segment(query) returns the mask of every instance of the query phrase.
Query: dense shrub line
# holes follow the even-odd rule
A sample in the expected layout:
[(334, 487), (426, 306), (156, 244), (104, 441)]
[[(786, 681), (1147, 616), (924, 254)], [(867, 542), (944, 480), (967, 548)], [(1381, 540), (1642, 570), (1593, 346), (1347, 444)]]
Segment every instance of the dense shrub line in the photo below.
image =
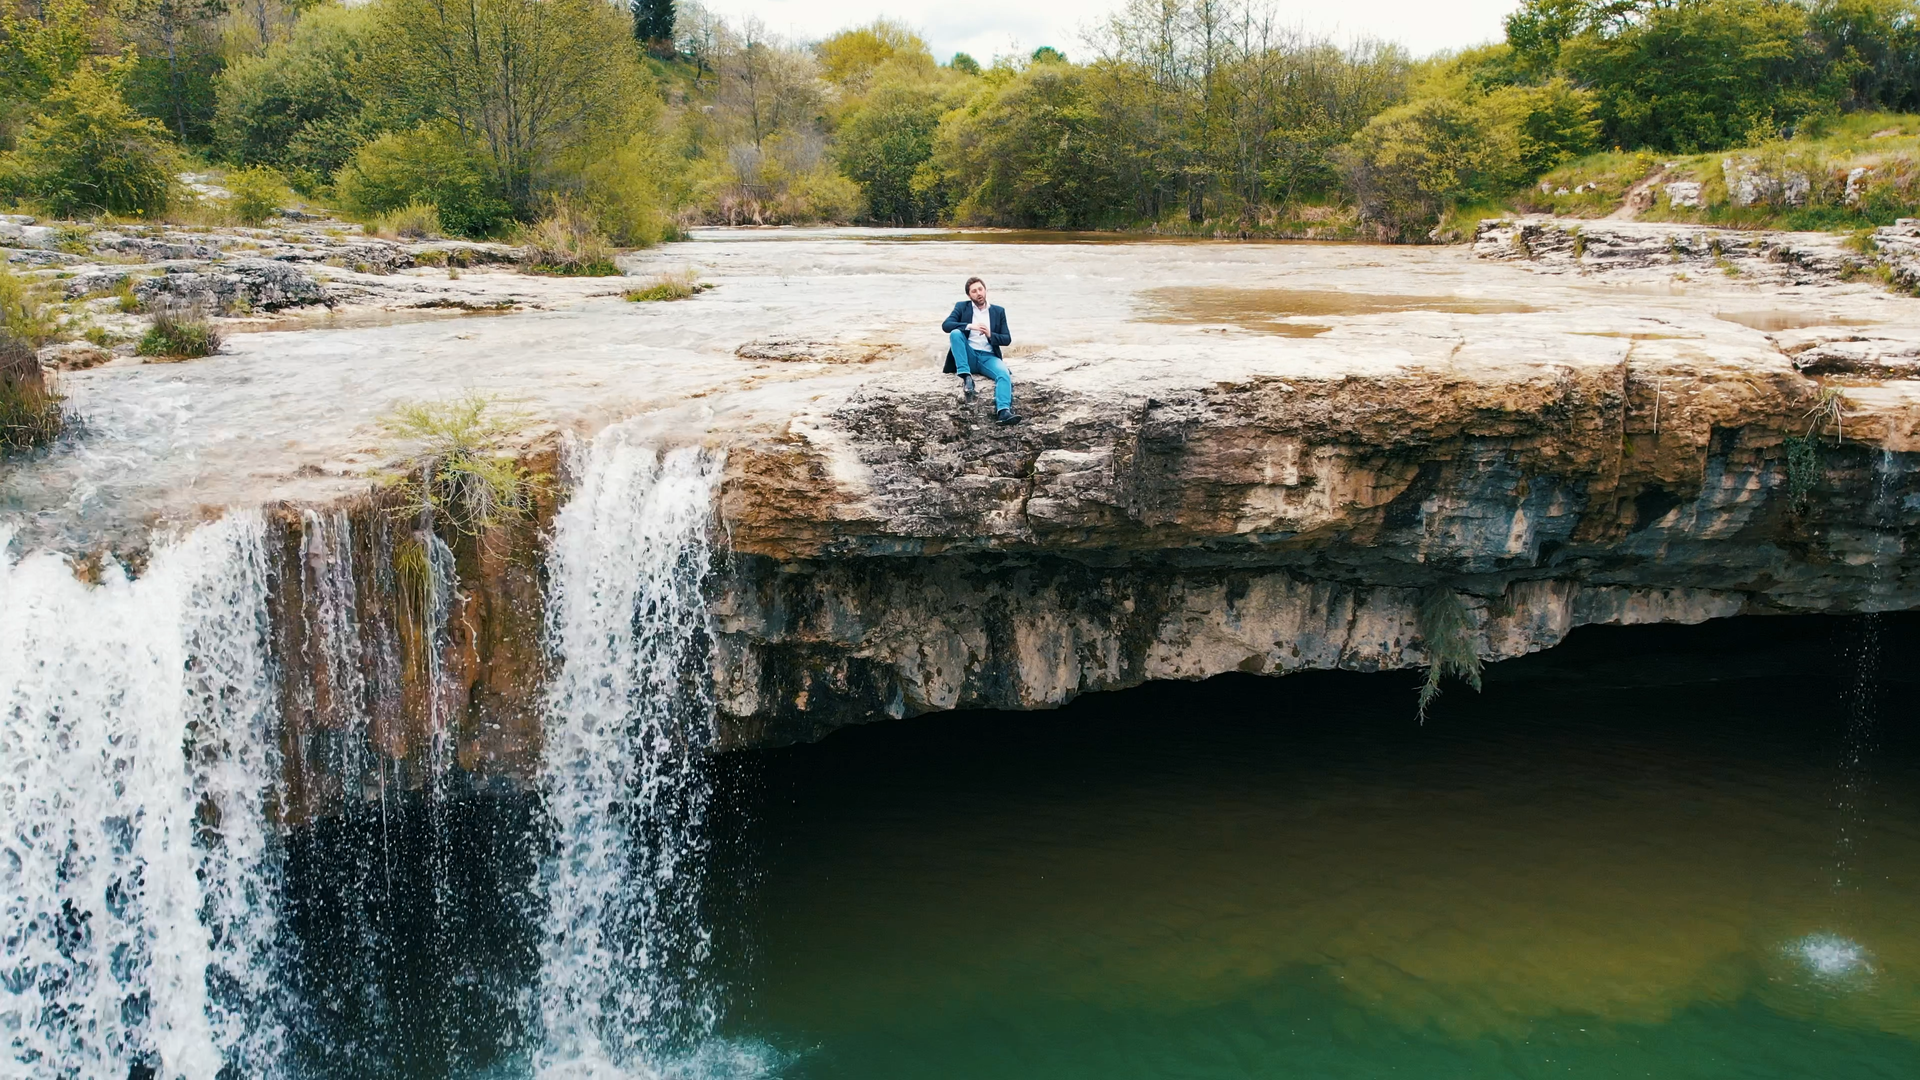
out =
[[(591, 236), (612, 247), (648, 245), (694, 223), (953, 222), (1060, 228), (1127, 226), (1191, 232), (1313, 232), (1421, 240), (1478, 206), (1596, 202), (1665, 169), (1713, 187), (1699, 156), (1744, 146), (1746, 157), (1800, 153), (1856, 116), (1920, 110), (1920, 0), (1525, 0), (1491, 46), (1417, 60), (1398, 45), (1366, 41), (1343, 47), (1290, 30), (1270, 0), (1126, 0), (1081, 42), (982, 63), (961, 53), (941, 63), (910, 28), (885, 20), (806, 43), (781, 40), (753, 18), (731, 23), (686, 2), (635, 0), (629, 12), (601, 0), (376, 0), (350, 8), (338, 0), (123, 4), (99, 0), (0, 1), (0, 198), (65, 217), (219, 214), (233, 223), (263, 223), (299, 193), (341, 208), (392, 234)], [(1780, 209), (1846, 223), (1913, 210), (1912, 159), (1895, 142), (1823, 160), (1813, 200)], [(189, 160), (228, 164), (228, 197), (210, 211), (175, 179)], [(1872, 171), (1867, 193), (1828, 198), (1839, 165)], [(1566, 169), (1595, 172), (1559, 194)]]

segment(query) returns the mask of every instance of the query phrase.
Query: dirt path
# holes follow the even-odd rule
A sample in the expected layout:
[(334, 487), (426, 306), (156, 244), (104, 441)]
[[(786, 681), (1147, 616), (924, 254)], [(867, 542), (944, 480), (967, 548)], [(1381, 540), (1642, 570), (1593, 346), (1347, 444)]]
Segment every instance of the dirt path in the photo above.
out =
[(1627, 191), (1620, 206), (1602, 220), (1626, 221), (1637, 220), (1638, 213), (1653, 207), (1655, 201), (1654, 188), (1668, 178), (1668, 172), (1663, 167), (1636, 183)]

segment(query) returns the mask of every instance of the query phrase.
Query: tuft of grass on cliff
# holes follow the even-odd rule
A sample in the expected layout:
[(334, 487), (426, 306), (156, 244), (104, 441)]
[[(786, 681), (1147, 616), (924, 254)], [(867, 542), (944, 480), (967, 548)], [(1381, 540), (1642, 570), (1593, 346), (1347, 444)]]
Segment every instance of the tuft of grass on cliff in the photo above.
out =
[(534, 496), (548, 484), (550, 477), (524, 468), (511, 454), (507, 441), (524, 427), (527, 417), (503, 408), (497, 397), (470, 391), (456, 398), (432, 402), (401, 402), (380, 419), (386, 434), (406, 444), (393, 481), (404, 497), (394, 512), (400, 517), (446, 523), (462, 533), (475, 535), (506, 521), (526, 518), (532, 511)]

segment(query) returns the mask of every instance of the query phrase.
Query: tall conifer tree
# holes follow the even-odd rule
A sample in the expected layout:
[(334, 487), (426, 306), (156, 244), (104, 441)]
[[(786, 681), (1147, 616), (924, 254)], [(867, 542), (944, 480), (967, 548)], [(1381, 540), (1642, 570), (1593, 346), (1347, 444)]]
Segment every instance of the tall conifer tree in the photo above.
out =
[(635, 38), (650, 52), (664, 58), (672, 54), (676, 17), (674, 0), (632, 0)]

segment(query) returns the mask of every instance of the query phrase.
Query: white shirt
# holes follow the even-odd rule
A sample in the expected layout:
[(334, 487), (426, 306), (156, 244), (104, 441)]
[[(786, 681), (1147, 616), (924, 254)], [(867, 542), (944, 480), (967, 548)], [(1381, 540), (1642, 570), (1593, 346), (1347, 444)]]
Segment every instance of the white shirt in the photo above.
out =
[(980, 352), (990, 351), (988, 335), (988, 328), (990, 324), (989, 306), (975, 303), (973, 319), (969, 326), (969, 345)]

